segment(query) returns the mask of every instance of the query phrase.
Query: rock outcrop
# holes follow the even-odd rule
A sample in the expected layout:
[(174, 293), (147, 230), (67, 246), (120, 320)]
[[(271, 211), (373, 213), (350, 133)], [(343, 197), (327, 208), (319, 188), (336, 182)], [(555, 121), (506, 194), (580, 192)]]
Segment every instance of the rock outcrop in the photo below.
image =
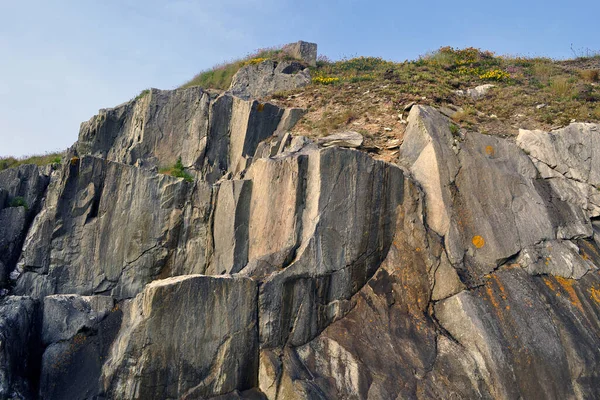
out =
[(252, 64), (242, 67), (234, 76), (229, 90), (234, 95), (243, 98), (261, 98), (273, 93), (294, 89), (308, 85), (311, 81), (311, 76), (309, 71), (305, 64), (297, 61), (280, 61), (266, 60), (257, 64)]
[[(196, 87), (171, 91), (152, 90), (83, 124), (70, 160), (55, 170), (26, 166), (0, 172), (0, 268), (4, 278), (0, 306), (0, 399), (373, 399), (520, 398), (583, 399), (600, 398), (600, 222), (600, 154), (600, 125), (574, 124), (552, 132), (522, 130), (516, 140), (451, 129), (451, 121), (435, 108), (413, 104), (396, 164), (379, 161), (360, 150), (362, 135), (351, 132), (313, 140), (288, 133), (305, 111), (251, 100), (257, 93), (212, 93)], [(191, 177), (179, 178), (159, 173), (157, 166), (173, 166), (179, 158)], [(299, 43), (296, 56), (310, 64), (317, 50)], [(248, 86), (274, 88), (247, 74)]]

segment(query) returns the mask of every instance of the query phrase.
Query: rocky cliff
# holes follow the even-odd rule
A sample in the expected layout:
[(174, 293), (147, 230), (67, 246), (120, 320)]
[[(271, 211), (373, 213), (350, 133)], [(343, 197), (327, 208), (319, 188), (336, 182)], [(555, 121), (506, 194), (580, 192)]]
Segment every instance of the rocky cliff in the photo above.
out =
[[(234, 88), (257, 73), (271, 80), (274, 68), (267, 60), (263, 66), (248, 66), (232, 84), (232, 92), (218, 93), (197, 88), (151, 91), (127, 103), (100, 113), (81, 125), (79, 139), (65, 164), (56, 168), (19, 167), (0, 172), (0, 339), (0, 398), (81, 399), (521, 399), (600, 399), (600, 224), (600, 124), (576, 123), (551, 132), (523, 130), (513, 139), (454, 129), (446, 116), (431, 106), (412, 105), (405, 134), (395, 162), (383, 162), (341, 140), (326, 142), (288, 134), (305, 111), (252, 100), (253, 94), (236, 95)], [(188, 175), (186, 180), (158, 172), (180, 160)], [(294, 51), (316, 57), (316, 48), (297, 45)]]

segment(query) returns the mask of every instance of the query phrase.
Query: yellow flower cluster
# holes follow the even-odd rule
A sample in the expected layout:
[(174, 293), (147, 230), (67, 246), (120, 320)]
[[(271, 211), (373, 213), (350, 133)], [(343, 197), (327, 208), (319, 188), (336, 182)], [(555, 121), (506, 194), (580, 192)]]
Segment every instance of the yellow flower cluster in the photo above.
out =
[(312, 78), (312, 82), (315, 83), (326, 85), (333, 84), (339, 82), (340, 79), (336, 77), (331, 77), (317, 76)]
[(510, 74), (504, 71), (498, 69), (494, 69), (486, 72), (480, 75), (479, 76), (480, 79), (489, 80), (502, 81), (507, 80), (510, 78)]
[(462, 66), (458, 68), (457, 71), (459, 75), (480, 75), (479, 68), (474, 68)]
[(245, 62), (245, 65), (256, 65), (261, 63), (269, 59), (267, 58), (254, 58)]

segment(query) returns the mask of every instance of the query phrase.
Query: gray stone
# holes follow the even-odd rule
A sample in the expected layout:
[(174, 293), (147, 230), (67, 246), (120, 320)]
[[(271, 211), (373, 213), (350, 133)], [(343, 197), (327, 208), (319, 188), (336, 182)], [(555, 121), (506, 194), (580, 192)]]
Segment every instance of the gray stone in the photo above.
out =
[(364, 138), (360, 133), (352, 131), (348, 131), (346, 132), (341, 132), (326, 136), (318, 139), (317, 143), (325, 147), (334, 146), (346, 147), (351, 148), (356, 148), (361, 146), (363, 142)]
[[(385, 256), (392, 239), (398, 205), (402, 202), (403, 184), (403, 172), (393, 165), (373, 160), (364, 153), (335, 147), (321, 150), (314, 149), (305, 155), (291, 155), (273, 160), (265, 159), (257, 160), (249, 170), (247, 177), (253, 180), (253, 197), (250, 213), (250, 229), (249, 264), (263, 262), (267, 268), (241, 270), (244, 273), (266, 278), (261, 288), (259, 304), (261, 344), (268, 348), (286, 344), (301, 345), (312, 339), (330, 322), (344, 313), (343, 300), (350, 298), (373, 274)], [(269, 200), (278, 207), (268, 211), (263, 206)]]
[(438, 234), (445, 237), (446, 249), (451, 264), (461, 269), (467, 278), (475, 282), (524, 248), (545, 240), (578, 238), (591, 236), (592, 231), (590, 222), (582, 209), (561, 199), (546, 181), (538, 179), (538, 171), (528, 157), (510, 142), (496, 137), (471, 133), (463, 140), (453, 138), (448, 127), (450, 121), (430, 107), (414, 106), (411, 112), (399, 160), (409, 168), (413, 176), (422, 186), (426, 196), (428, 225)]
[(519, 255), (518, 263), (532, 275), (541, 275), (550, 274), (572, 279), (581, 279), (590, 269), (598, 269), (594, 265), (591, 260), (586, 260), (580, 256), (580, 249), (576, 244), (570, 241), (562, 240), (555, 240), (551, 241), (547, 241), (522, 249)]
[(301, 41), (297, 41), (299, 42), (289, 44), (284, 46), (282, 50), (291, 56), (295, 58), (303, 61), (312, 67), (316, 67), (317, 53), (317, 44)]
[(454, 92), (460, 96), (468, 96), (475, 100), (477, 100), (483, 97), (488, 93), (490, 89), (495, 87), (495, 85), (491, 84), (484, 84), (471, 89), (467, 89), (466, 92), (462, 90), (458, 90)]
[[(209, 245), (202, 227), (208, 228), (209, 220), (198, 215), (211, 204), (210, 191), (206, 194), (183, 180), (145, 170), (92, 157), (84, 157), (76, 162), (65, 166), (60, 177), (56, 176), (50, 185), (45, 206), (36, 219), (25, 241), (19, 267), (20, 275), (15, 289), (16, 293), (27, 294), (40, 298), (50, 294), (75, 294), (86, 295), (111, 293), (118, 299), (133, 297), (140, 292), (144, 285), (160, 275), (167, 276), (185, 270), (181, 263), (187, 262), (186, 268), (202, 272), (206, 266), (206, 253)], [(195, 252), (186, 256), (196, 261), (187, 263), (188, 258), (182, 256), (181, 251)], [(188, 229), (186, 223), (197, 222), (193, 229)]]
[[(4, 287), (8, 282), (9, 275), (15, 268), (25, 236), (33, 219), (41, 206), (49, 178), (44, 172), (35, 165), (22, 165), (18, 167), (0, 171), (0, 287)], [(22, 202), (23, 206), (13, 206)]]
[(566, 127), (549, 133), (538, 130), (520, 130), (516, 143), (529, 155), (539, 172), (540, 176), (546, 180), (560, 199), (586, 211), (590, 217), (600, 216), (600, 155), (597, 150), (600, 145), (600, 124), (574, 123)]
[(128, 399), (205, 398), (241, 390), (245, 390), (256, 386), (258, 373), (257, 357), (258, 345), (256, 303), (257, 285), (253, 280), (247, 278), (213, 277), (190, 275), (151, 282), (127, 307), (121, 330), (103, 370), (103, 383), (109, 398)]
[(112, 342), (116, 336), (121, 322), (121, 311), (115, 306), (112, 297), (104, 296), (55, 295), (44, 298), (42, 341), (46, 347), (42, 358), (40, 378), (40, 394), (42, 398), (61, 399), (76, 399), (93, 398), (101, 394), (101, 386), (100, 379), (102, 366), (106, 359)]
[(37, 367), (35, 363), (37, 356), (34, 350), (37, 346), (36, 340), (39, 333), (36, 324), (36, 306), (33, 300), (27, 297), (10, 296), (0, 299), (0, 399), (33, 398), (35, 372)]
[(76, 334), (85, 329), (95, 329), (99, 322), (104, 319), (113, 308), (114, 304), (113, 298), (109, 296), (90, 296), (68, 295), (52, 295), (44, 298), (43, 322), (42, 333), (42, 340), (46, 345), (73, 338)]
[[(260, 141), (276, 133), (291, 129), (303, 113), (300, 109), (285, 110), (271, 104), (244, 100), (225, 94), (216, 98), (199, 87), (166, 91), (153, 89), (140, 98), (111, 109), (100, 110), (99, 114), (81, 125), (76, 151), (81, 155), (87, 154), (117, 162), (146, 167), (172, 167), (180, 157), (184, 166), (204, 180), (213, 183), (229, 172), (235, 173), (246, 167), (247, 160), (253, 156)], [(301, 75), (282, 74), (297, 79)]]
[(266, 60), (257, 64), (251, 64), (244, 66), (237, 71), (232, 80), (229, 90), (233, 95), (246, 99), (253, 98), (262, 98), (274, 93), (295, 89), (306, 86), (311, 82), (311, 78), (309, 70), (301, 63), (294, 61), (282, 61)]

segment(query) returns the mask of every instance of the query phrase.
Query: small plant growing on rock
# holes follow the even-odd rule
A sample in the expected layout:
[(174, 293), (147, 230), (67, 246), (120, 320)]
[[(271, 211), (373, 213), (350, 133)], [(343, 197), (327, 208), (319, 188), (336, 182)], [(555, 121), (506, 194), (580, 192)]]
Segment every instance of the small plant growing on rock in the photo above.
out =
[(173, 167), (161, 169), (159, 172), (168, 175), (179, 178), (183, 178), (188, 182), (193, 182), (194, 177), (186, 171), (182, 163), (181, 157), (179, 157), (177, 161)]
[(23, 197), (17, 196), (18, 197), (14, 197), (9, 203), (9, 207), (23, 207), (26, 209), (28, 209), (28, 205), (26, 201)]

